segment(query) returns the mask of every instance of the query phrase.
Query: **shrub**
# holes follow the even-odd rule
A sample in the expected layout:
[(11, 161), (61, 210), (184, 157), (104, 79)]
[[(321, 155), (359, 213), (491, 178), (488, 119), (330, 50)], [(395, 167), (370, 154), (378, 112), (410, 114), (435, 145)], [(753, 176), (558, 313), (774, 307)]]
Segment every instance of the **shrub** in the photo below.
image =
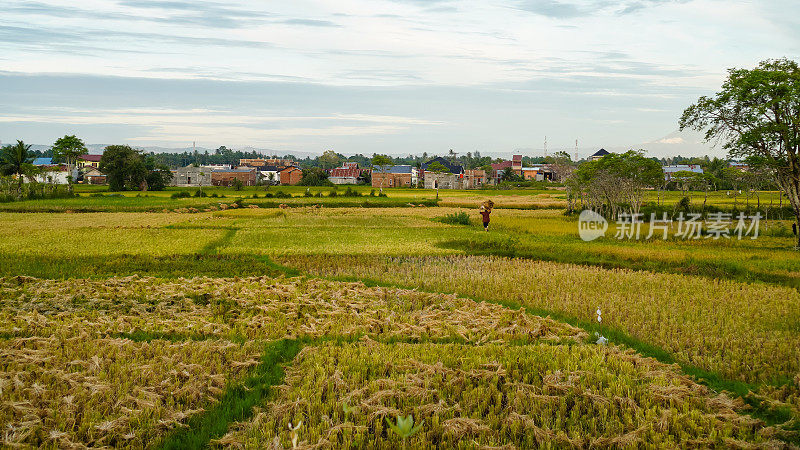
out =
[(361, 193), (349, 186), (348, 186), (344, 194), (342, 195), (345, 197), (361, 197), (362, 195)]
[(291, 198), (293, 197), (289, 194), (282, 191), (277, 191), (279, 192), (275, 193), (275, 198)]
[(453, 225), (471, 225), (471, 221), (469, 215), (464, 211), (456, 213), (448, 214), (443, 217), (436, 219), (440, 222)]
[(202, 198), (200, 197), (207, 197), (207, 194), (201, 189), (195, 190), (194, 197)]
[(337, 197), (337, 195), (338, 195), (336, 191), (334, 190), (335, 191), (330, 191), (328, 195), (328, 197), (335, 198), (333, 197)]
[(689, 197), (684, 196), (679, 202), (677, 206), (680, 209), (686, 212), (688, 212), (690, 209), (691, 204), (690, 201)]
[(170, 197), (173, 199), (184, 198), (192, 197), (191, 196), (190, 192), (186, 191), (178, 191), (180, 192), (176, 192), (172, 193)]

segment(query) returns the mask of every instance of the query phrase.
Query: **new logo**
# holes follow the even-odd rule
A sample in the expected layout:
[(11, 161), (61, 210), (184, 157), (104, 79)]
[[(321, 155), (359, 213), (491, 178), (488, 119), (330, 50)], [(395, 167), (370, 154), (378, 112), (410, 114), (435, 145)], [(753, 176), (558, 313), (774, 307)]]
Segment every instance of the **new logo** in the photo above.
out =
[(583, 210), (579, 216), (579, 234), (582, 240), (586, 241), (586, 242), (594, 240), (602, 236), (604, 236), (608, 228), (608, 222), (602, 215), (590, 210)]

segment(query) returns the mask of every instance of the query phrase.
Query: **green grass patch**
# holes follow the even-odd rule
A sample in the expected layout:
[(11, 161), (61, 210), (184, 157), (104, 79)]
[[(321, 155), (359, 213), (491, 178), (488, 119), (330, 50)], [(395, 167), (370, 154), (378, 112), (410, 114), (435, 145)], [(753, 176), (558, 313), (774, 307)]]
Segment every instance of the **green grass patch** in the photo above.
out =
[(266, 264), (264, 260), (254, 255), (224, 254), (198, 254), (196, 255), (178, 255), (162, 257), (138, 255), (76, 257), (0, 255), (0, 276), (8, 277), (22, 275), (50, 279), (89, 278), (103, 278), (135, 275), (168, 278), (188, 278), (204, 276), (217, 277), (275, 276), (281, 273), (275, 270), (273, 266)]
[(211, 440), (220, 437), (226, 433), (231, 423), (248, 419), (253, 413), (253, 407), (262, 403), (273, 387), (281, 382), (284, 376), (283, 364), (293, 359), (304, 345), (301, 340), (283, 339), (267, 345), (260, 362), (246, 378), (229, 386), (218, 402), (209, 407), (206, 411), (190, 418), (187, 427), (178, 430), (167, 436), (156, 448), (165, 449), (197, 449), (206, 448)]

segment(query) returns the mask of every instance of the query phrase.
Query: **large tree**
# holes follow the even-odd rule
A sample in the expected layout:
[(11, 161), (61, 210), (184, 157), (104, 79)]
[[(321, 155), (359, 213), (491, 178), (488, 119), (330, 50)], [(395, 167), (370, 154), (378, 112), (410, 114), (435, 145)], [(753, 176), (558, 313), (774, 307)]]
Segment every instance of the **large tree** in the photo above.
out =
[(143, 157), (140, 152), (127, 145), (110, 145), (105, 148), (103, 155), (101, 159), (99, 169), (106, 174), (111, 191), (120, 191), (128, 189), (133, 190), (142, 189), (147, 177), (147, 171)]
[[(712, 97), (704, 96), (685, 110), (680, 120), (680, 130), (688, 128), (705, 131), (706, 140), (720, 142), (732, 157), (760, 157), (773, 172), (779, 186), (786, 194), (793, 208), (797, 222), (800, 227), (800, 163), (798, 159), (800, 151), (800, 69), (797, 62), (785, 59), (762, 61), (755, 69), (730, 69), (720, 91)], [(800, 234), (797, 242), (800, 249)]]
[(321, 168), (325, 170), (329, 170), (338, 167), (342, 162), (345, 159), (331, 150), (326, 150), (322, 155), (318, 157), (318, 162)]
[(65, 135), (64, 137), (57, 139), (52, 148), (54, 158), (64, 160), (70, 170), (74, 167), (79, 156), (88, 153), (88, 151), (82, 140), (73, 135)]
[(32, 174), (35, 168), (32, 164), (33, 158), (29, 150), (32, 145), (25, 145), (23, 141), (18, 140), (16, 145), (11, 145), (3, 147), (0, 153), (0, 172), (3, 175), (16, 175), (21, 186), (24, 176)]

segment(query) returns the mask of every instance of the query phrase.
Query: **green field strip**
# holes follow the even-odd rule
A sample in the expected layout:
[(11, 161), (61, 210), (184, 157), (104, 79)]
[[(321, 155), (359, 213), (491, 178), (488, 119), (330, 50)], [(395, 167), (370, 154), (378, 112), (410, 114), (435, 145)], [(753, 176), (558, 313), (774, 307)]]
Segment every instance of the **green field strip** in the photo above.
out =
[(143, 255), (91, 256), (71, 256), (67, 257), (43, 256), (0, 255), (0, 276), (11, 277), (21, 275), (47, 279), (65, 279), (74, 278), (103, 279), (116, 276), (138, 275), (165, 278), (185, 278), (202, 277), (229, 278), (239, 276), (260, 276), (266, 273), (274, 277), (283, 273), (275, 271), (254, 255), (214, 254), (204, 254), (177, 255), (158, 257)]
[[(585, 252), (575, 253), (556, 251), (553, 244), (543, 244), (535, 247), (528, 245), (521, 249), (509, 247), (489, 240), (481, 242), (465, 239), (439, 242), (433, 245), (440, 248), (463, 251), (468, 256), (493, 256), (570, 264), (607, 269), (622, 269), (660, 273), (697, 276), (712, 279), (722, 279), (750, 283), (762, 283), (788, 287), (800, 291), (800, 278), (783, 275), (749, 270), (729, 261), (689, 258), (677, 264), (673, 262), (654, 260), (630, 260), (622, 259), (618, 256), (602, 255), (592, 252), (589, 246)], [(493, 249), (493, 244), (499, 244)]]

